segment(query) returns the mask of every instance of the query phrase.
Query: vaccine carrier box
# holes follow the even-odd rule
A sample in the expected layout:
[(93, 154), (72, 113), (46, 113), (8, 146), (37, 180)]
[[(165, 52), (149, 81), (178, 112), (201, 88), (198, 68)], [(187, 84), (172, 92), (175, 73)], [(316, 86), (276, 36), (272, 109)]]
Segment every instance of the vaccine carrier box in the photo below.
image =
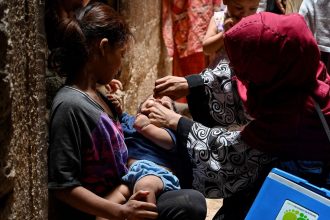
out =
[(330, 220), (330, 191), (326, 189), (317, 187), (305, 180), (276, 168), (274, 168), (268, 175), (248, 213), (245, 219), (248, 220)]

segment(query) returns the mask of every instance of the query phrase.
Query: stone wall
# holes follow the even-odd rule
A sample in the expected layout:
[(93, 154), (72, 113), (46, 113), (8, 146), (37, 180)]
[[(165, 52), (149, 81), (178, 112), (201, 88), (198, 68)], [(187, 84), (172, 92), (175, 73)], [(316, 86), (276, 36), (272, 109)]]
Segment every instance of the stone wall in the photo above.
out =
[(47, 218), (47, 196), (46, 179), (47, 175), (46, 162), (46, 137), (45, 108), (45, 81), (44, 77), (45, 69), (45, 41), (42, 34), (43, 32), (42, 23), (43, 1), (37, 0), (5, 1), (0, 1), (0, 12), (1, 22), (0, 29), (1, 61), (0, 70), (1, 90), (0, 127), (2, 136), (0, 137), (1, 147), (1, 179), (4, 180), (0, 182), (1, 196), (1, 214), (0, 219), (43, 219)]
[(161, 0), (122, 0), (120, 4), (120, 13), (127, 18), (127, 20), (135, 37), (135, 41), (130, 49), (121, 74), (119, 78), (123, 84), (125, 92), (124, 95), (124, 104), (125, 110), (132, 114), (136, 113), (137, 108), (140, 102), (144, 100), (148, 95), (152, 94), (155, 80), (160, 77), (169, 74), (171, 70), (170, 65), (170, 61), (167, 57), (164, 47), (161, 34)]
[[(16, 219), (43, 220), (48, 218), (47, 169), (47, 157), (46, 88), (46, 48), (43, 26), (43, 0), (0, 0), (0, 145), (0, 219)], [(124, 85), (124, 107), (129, 113), (134, 113), (138, 105), (147, 95), (152, 93), (154, 82), (158, 77), (169, 74), (170, 65), (163, 47), (161, 37), (161, 13), (161, 0), (121, 0), (116, 2), (121, 14), (126, 17), (133, 31), (135, 38), (135, 42), (132, 46), (125, 61), (120, 79)], [(56, 81), (53, 87), (58, 87), (60, 81)], [(47, 86), (52, 87), (52, 80)], [(47, 77), (54, 76), (50, 73)]]
[(11, 165), (8, 160), (8, 155), (10, 143), (10, 137), (12, 133), (11, 117), (11, 103), (9, 95), (10, 89), (9, 90), (10, 84), (8, 77), (8, 72), (6, 72), (6, 57), (8, 49), (8, 38), (7, 25), (5, 20), (3, 20), (5, 15), (6, 6), (2, 0), (0, 0), (0, 95), (1, 99), (0, 104), (0, 219), (4, 219), (5, 213), (8, 213), (10, 210), (8, 203), (12, 203), (13, 181), (13, 176), (11, 170)]

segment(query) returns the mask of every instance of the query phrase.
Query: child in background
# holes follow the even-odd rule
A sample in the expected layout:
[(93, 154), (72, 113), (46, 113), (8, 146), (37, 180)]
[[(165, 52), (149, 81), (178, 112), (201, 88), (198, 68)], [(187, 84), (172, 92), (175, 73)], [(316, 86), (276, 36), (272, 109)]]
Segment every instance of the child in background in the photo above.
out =
[(203, 42), (203, 50), (205, 54), (210, 56), (210, 63), (209, 67), (213, 69), (217, 66), (220, 61), (223, 60), (228, 61), (226, 53), (224, 50), (224, 33), (230, 29), (234, 25), (244, 17), (254, 14), (257, 10), (259, 5), (259, 0), (224, 0), (220, 11), (215, 13), (211, 19), (205, 36)]

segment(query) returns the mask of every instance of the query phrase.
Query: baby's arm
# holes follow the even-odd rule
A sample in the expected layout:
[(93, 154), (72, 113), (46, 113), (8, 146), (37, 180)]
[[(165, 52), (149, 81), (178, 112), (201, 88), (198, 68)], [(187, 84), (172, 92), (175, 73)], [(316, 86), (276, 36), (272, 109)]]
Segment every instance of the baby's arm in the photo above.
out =
[(170, 135), (165, 129), (158, 127), (150, 123), (150, 121), (147, 116), (146, 116), (142, 114), (138, 114), (135, 121), (134, 126), (135, 129), (146, 138), (148, 139), (157, 145), (167, 150), (169, 150), (173, 148), (174, 147), (174, 143), (171, 136)]

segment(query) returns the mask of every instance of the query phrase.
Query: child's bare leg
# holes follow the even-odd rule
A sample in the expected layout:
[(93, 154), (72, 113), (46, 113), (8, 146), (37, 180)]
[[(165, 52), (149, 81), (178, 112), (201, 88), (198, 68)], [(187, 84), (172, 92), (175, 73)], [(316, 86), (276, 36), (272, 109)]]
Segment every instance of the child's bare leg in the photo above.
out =
[(147, 197), (147, 201), (145, 202), (148, 202), (156, 204), (156, 196), (161, 192), (162, 192), (164, 186), (162, 180), (158, 177), (154, 175), (147, 175), (142, 178), (135, 183), (133, 193), (138, 192), (136, 191), (143, 190), (148, 191), (150, 192)]
[[(124, 204), (129, 198), (131, 195), (131, 191), (130, 193), (129, 187), (123, 184), (121, 184), (113, 190), (107, 195), (104, 198), (112, 202), (120, 204)], [(107, 219), (100, 217), (96, 217), (96, 219), (94, 220), (107, 220)]]

